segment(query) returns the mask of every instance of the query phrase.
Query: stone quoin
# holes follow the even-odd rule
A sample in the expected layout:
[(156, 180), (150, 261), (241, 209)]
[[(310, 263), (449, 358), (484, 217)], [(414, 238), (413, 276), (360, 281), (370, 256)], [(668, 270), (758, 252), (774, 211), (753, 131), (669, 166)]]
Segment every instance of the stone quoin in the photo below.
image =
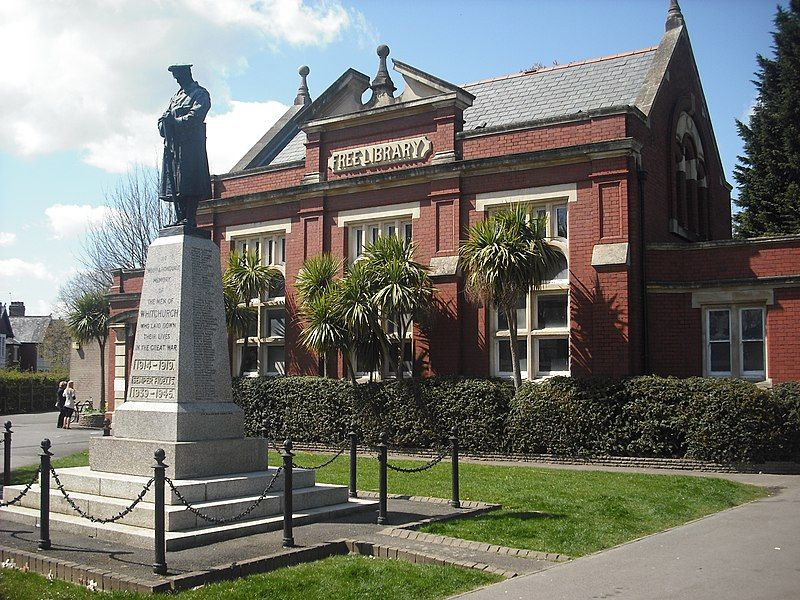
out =
[[(663, 38), (653, 47), (552, 67), (534, 69), (458, 86), (398, 60), (392, 60), (393, 81), (386, 62), (390, 49), (381, 45), (376, 78), (349, 68), (314, 100), (307, 89), (308, 67), (300, 68), (301, 84), (293, 105), (230, 171), (212, 177), (213, 198), (200, 203), (196, 221), (220, 248), (220, 269), (224, 269), (231, 251), (253, 251), (284, 274), (286, 281), (258, 300), (259, 319), (246, 348), (242, 340), (233, 342), (233, 369), (252, 374), (321, 375), (320, 360), (299, 343), (300, 322), (296, 315), (294, 280), (304, 260), (325, 251), (353, 262), (377, 235), (398, 235), (416, 244), (415, 260), (430, 267), (437, 293), (435, 318), (402, 340), (407, 370), (418, 375), (511, 376), (508, 326), (492, 307), (470, 305), (464, 295), (464, 278), (457, 268), (458, 245), (470, 225), (517, 201), (547, 218), (550, 237), (563, 255), (562, 269), (540, 290), (519, 303), (522, 376), (531, 380), (557, 374), (622, 376), (635, 374), (732, 376), (773, 384), (800, 377), (796, 356), (800, 343), (800, 237), (731, 240), (731, 187), (725, 179), (686, 24), (676, 2), (671, 2)], [(134, 326), (144, 311), (170, 310), (166, 307), (139, 306), (142, 272), (116, 270), (111, 295), (113, 331), (108, 350), (110, 412), (131, 387), (159, 388), (131, 377), (146, 370), (131, 364)], [(342, 358), (330, 357), (327, 373), (345, 376)]]

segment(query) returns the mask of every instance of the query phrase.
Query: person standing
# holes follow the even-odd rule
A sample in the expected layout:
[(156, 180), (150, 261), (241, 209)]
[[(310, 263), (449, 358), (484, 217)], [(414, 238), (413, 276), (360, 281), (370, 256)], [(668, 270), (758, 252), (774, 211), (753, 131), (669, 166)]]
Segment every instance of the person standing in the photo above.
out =
[(76, 394), (73, 381), (69, 381), (64, 391), (64, 405), (62, 410), (63, 424), (63, 428), (67, 429), (71, 429), (71, 419), (75, 409), (76, 403)]
[(64, 391), (66, 387), (67, 383), (66, 381), (61, 381), (58, 388), (57, 395), (57, 399), (56, 406), (58, 409), (59, 413), (58, 415), (57, 428), (63, 428), (63, 419), (62, 412), (64, 405)]

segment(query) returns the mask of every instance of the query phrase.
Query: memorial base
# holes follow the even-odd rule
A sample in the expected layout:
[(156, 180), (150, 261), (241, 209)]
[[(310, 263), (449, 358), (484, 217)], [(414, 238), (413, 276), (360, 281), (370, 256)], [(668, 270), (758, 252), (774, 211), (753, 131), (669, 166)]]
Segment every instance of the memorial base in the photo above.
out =
[(156, 449), (161, 448), (166, 452), (167, 476), (174, 479), (195, 478), (264, 470), (268, 448), (267, 440), (258, 438), (247, 438), (177, 442), (116, 438), (111, 437), (95, 437), (90, 440), (90, 468), (94, 471), (151, 477), (153, 473), (154, 453)]

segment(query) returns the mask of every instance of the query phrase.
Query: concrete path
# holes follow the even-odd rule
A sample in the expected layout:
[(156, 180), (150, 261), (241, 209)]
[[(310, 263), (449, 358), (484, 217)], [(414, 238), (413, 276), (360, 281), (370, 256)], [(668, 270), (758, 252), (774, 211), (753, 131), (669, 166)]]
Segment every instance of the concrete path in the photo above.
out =
[(8, 420), (12, 421), (12, 469), (39, 462), (40, 446), (43, 437), (51, 440), (54, 457), (62, 457), (88, 449), (90, 437), (103, 434), (101, 430), (79, 428), (73, 422), (72, 429), (67, 430), (56, 427), (57, 417), (56, 412), (9, 415), (3, 415), (0, 419), (3, 423)]
[(682, 526), (563, 564), (459, 596), (468, 600), (515, 599), (579, 600), (601, 598), (615, 598), (627, 600), (680, 599), (763, 599), (776, 600), (800, 598), (800, 476), (746, 475), (727, 475), (726, 478), (773, 488), (775, 493), (768, 498), (719, 513)]

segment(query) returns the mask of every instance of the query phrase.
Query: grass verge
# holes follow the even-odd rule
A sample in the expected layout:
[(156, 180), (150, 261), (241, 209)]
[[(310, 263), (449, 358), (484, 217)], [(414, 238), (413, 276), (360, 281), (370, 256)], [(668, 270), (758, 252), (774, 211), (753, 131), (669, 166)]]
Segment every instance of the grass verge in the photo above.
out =
[[(502, 509), (476, 517), (432, 524), (424, 527), (423, 531), (500, 545), (562, 554), (577, 557), (672, 527), (767, 495), (763, 489), (716, 478), (552, 469), (460, 463), (460, 488), (462, 500), (475, 500), (502, 504)], [(450, 464), (443, 462), (429, 470), (415, 474), (388, 472), (389, 493), (449, 498), (451, 493)], [(358, 489), (378, 491), (377, 460), (361, 458), (358, 464)], [(348, 484), (348, 459), (343, 456), (317, 474), (318, 482)], [(300, 464), (319, 464), (326, 456), (299, 453), (295, 460)], [(403, 461), (390, 459), (391, 463), (406, 467), (421, 465), (421, 461)]]
[[(59, 458), (52, 459), (52, 465), (54, 469), (82, 466), (87, 466), (89, 463), (88, 451), (81, 452)], [(23, 484), (27, 484), (38, 470), (39, 465), (37, 464), (17, 468), (13, 470), (11, 480), (13, 485)]]
[[(384, 600), (430, 600), (443, 598), (501, 580), (499, 576), (478, 571), (446, 566), (413, 564), (397, 560), (378, 559), (356, 556), (339, 556), (238, 580), (213, 584), (171, 596), (180, 600), (207, 600), (223, 598), (233, 600), (273, 597), (285, 600), (310, 600), (334, 598), (338, 600), (360, 600), (364, 598), (380, 598)], [(3, 570), (0, 574), (0, 597), (18, 600), (85, 600), (96, 598), (96, 594), (78, 586), (19, 571)], [(102, 596), (111, 600), (143, 600), (151, 597), (133, 593), (113, 592)]]

